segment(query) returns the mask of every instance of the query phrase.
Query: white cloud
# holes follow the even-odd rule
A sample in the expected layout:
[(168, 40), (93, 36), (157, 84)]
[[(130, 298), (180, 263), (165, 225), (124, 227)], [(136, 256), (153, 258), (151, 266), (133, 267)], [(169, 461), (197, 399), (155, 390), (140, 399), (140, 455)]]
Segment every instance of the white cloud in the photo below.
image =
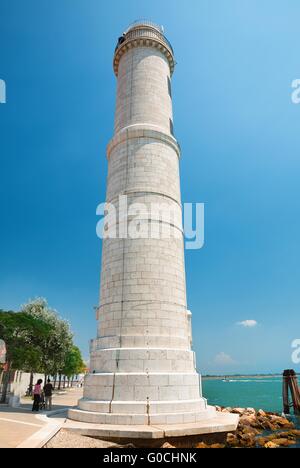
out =
[(221, 352), (215, 356), (214, 362), (219, 365), (230, 365), (235, 363), (235, 362), (230, 355), (229, 355), (224, 352)]
[(243, 321), (237, 323), (237, 324), (246, 328), (252, 328), (257, 326), (258, 324), (259, 323), (255, 320), (245, 320)]

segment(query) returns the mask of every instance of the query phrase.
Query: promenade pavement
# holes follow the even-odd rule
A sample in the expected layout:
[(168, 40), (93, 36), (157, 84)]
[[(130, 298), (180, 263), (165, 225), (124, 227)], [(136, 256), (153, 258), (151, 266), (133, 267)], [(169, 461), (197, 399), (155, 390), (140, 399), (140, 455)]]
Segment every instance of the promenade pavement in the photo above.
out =
[[(46, 434), (48, 429), (55, 428), (54, 422), (54, 418), (58, 417), (58, 424), (62, 422), (67, 413), (67, 409), (77, 405), (77, 401), (82, 395), (82, 388), (71, 388), (59, 393), (55, 393), (53, 397), (52, 412), (46, 411), (41, 411), (37, 413), (31, 413), (32, 402), (30, 398), (22, 398), (20, 408), (12, 408), (6, 405), (0, 405), (0, 448), (15, 448), (21, 445), (26, 445), (26, 440), (34, 440), (38, 438), (39, 434)], [(44, 415), (54, 414), (53, 418), (47, 419)], [(56, 415), (56, 411), (60, 412)]]

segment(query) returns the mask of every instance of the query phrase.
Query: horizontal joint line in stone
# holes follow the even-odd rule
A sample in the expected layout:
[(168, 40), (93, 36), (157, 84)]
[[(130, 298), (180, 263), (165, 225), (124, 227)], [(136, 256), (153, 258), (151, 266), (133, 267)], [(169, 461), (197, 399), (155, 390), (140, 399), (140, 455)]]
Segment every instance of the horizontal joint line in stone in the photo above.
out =
[[(188, 349), (189, 350), (184, 350), (181, 348), (168, 348), (164, 347), (164, 348), (157, 347), (153, 348), (143, 347), (121, 347), (123, 348), (117, 347), (119, 348), (113, 347), (115, 348), (99, 348), (99, 350), (104, 351), (119, 351), (120, 349), (123, 351), (129, 350), (131, 351), (146, 350), (144, 351), (156, 350), (154, 349), (161, 351), (176, 351), (181, 353), (184, 352), (193, 353), (193, 351)], [(115, 372), (111, 372), (111, 374), (116, 374)], [(182, 375), (182, 372), (177, 372), (181, 375)], [(133, 372), (134, 375), (137, 372)], [(191, 373), (185, 373), (188, 374), (193, 374)], [(145, 374), (146, 372), (142, 373)], [(163, 372), (166, 373), (165, 371)], [(168, 372), (167, 373), (171, 373), (169, 372)]]
[[(195, 372), (183, 372), (179, 371), (175, 372), (170, 371), (166, 372), (167, 371), (163, 371), (161, 372), (97, 372), (92, 376), (96, 375), (105, 376), (117, 375), (115, 376), (127, 376), (128, 374), (131, 376), (154, 376), (159, 375), (157, 376), (165, 375), (170, 376), (168, 375), (175, 376), (195, 376)], [(128, 349), (133, 350), (140, 349), (144, 349), (148, 350), (148, 348), (106, 348), (106, 350), (117, 349), (117, 350), (122, 349)], [(179, 400), (182, 401), (197, 401), (199, 400), (195, 400), (191, 399), (193, 400)], [(169, 350), (173, 351), (173, 348)], [(158, 402), (162, 403), (164, 402), (160, 401)], [(159, 349), (161, 348), (156, 348)]]
[(146, 138), (151, 139), (155, 141), (159, 141), (166, 144), (172, 148), (173, 148), (179, 159), (180, 157), (180, 147), (176, 139), (172, 136), (160, 131), (156, 130), (151, 130), (146, 128), (142, 128), (134, 129), (126, 128), (128, 129), (123, 129), (115, 135), (109, 143), (107, 147), (107, 158), (108, 160), (113, 149), (122, 143), (127, 143), (131, 139), (137, 139)]
[(174, 305), (178, 307), (181, 307), (186, 310), (186, 306), (184, 306), (175, 302), (167, 301), (151, 300), (153, 301), (145, 301), (127, 300), (123, 300), (121, 301), (117, 301), (103, 304), (99, 305), (98, 310), (103, 307), (108, 306), (114, 304), (138, 302), (139, 303), (135, 306), (137, 307), (141, 306), (155, 304), (153, 303), (160, 304), (167, 304)]
[(174, 202), (181, 208), (182, 208), (182, 204), (177, 200), (169, 195), (158, 192), (153, 191), (137, 190), (139, 191), (134, 190), (132, 191), (125, 191), (116, 196), (111, 199), (106, 201), (106, 203), (114, 203), (114, 201), (118, 201), (119, 197), (121, 196), (130, 195), (128, 196), (135, 195), (143, 195), (148, 196), (153, 195), (160, 196), (164, 198), (166, 198)]
[[(162, 220), (153, 219), (145, 218), (138, 218), (137, 220), (135, 216), (131, 216), (132, 219), (127, 219), (128, 224), (132, 221), (145, 222), (146, 220), (149, 224), (154, 223), (162, 225), (169, 226), (176, 229), (178, 231), (183, 235), (184, 235), (184, 233), (183, 229), (170, 222), (169, 222)], [(118, 220), (116, 223), (109, 222), (110, 227), (119, 226), (120, 224), (123, 225), (124, 221), (119, 222)], [(127, 237), (126, 235), (125, 239), (132, 240), (146, 239), (143, 237)], [(169, 236), (171, 237), (162, 237), (161, 239), (164, 240), (169, 239), (174, 237)], [(150, 240), (152, 239), (151, 235), (145, 238)], [(159, 239), (161, 238), (153, 237), (153, 240), (161, 240)], [(123, 238), (125, 237), (120, 237), (116, 236), (116, 238)], [(110, 238), (109, 236), (108, 239)]]

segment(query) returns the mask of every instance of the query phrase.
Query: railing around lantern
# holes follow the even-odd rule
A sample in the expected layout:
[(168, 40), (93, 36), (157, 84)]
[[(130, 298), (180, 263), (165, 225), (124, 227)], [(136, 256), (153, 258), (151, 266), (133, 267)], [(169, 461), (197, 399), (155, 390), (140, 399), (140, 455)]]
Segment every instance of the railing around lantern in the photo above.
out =
[(120, 47), (122, 43), (128, 40), (141, 38), (142, 37), (147, 37), (155, 39), (159, 39), (161, 42), (166, 44), (173, 54), (173, 50), (172, 46), (168, 40), (163, 33), (163, 29), (159, 26), (153, 24), (155, 23), (145, 22), (139, 22), (133, 23), (130, 28), (128, 28), (126, 32), (119, 38), (118, 43), (115, 50), (116, 50)]
[(147, 20), (141, 19), (139, 20), (137, 20), (130, 24), (129, 26), (124, 33), (125, 34), (129, 32), (129, 30), (138, 26), (149, 26), (156, 29), (162, 34), (164, 34), (164, 28), (161, 26), (153, 22)]

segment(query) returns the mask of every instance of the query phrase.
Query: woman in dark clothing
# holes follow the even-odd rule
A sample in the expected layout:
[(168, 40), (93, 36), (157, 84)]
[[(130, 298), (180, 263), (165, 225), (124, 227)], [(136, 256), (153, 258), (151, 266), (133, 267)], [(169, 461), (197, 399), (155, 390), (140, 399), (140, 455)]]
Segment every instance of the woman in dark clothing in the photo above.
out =
[(33, 402), (32, 411), (39, 411), (39, 406), (41, 395), (42, 389), (41, 385), (43, 381), (40, 379), (39, 379), (34, 387), (33, 394), (33, 398), (34, 398)]

